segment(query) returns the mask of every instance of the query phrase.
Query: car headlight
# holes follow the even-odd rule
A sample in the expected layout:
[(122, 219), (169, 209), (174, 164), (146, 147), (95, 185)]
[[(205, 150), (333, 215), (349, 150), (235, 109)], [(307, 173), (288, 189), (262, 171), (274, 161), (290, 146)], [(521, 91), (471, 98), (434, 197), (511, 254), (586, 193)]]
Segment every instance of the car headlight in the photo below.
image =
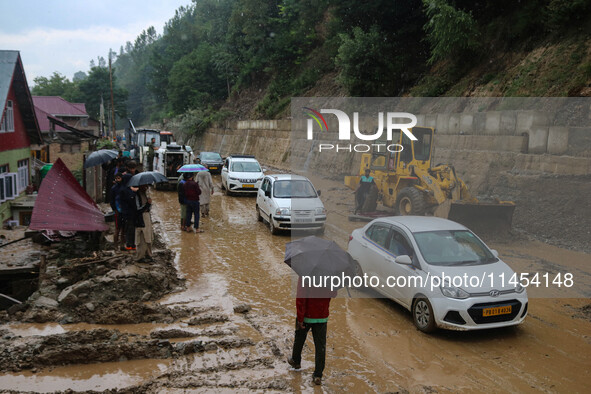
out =
[(290, 216), (291, 213), (289, 208), (278, 208), (277, 210), (276, 208), (275, 215), (278, 216)]
[(327, 211), (324, 207), (319, 207), (315, 209), (315, 213), (318, 215), (326, 215)]
[(450, 298), (459, 299), (465, 299), (469, 297), (469, 293), (462, 289), (458, 287), (453, 286), (449, 283), (445, 283), (440, 286), (441, 291), (443, 295)]
[(230, 177), (228, 177), (228, 179), (236, 181), (238, 180), (238, 178)]
[(515, 290), (517, 293), (521, 293), (526, 289), (519, 283), (517, 283)]

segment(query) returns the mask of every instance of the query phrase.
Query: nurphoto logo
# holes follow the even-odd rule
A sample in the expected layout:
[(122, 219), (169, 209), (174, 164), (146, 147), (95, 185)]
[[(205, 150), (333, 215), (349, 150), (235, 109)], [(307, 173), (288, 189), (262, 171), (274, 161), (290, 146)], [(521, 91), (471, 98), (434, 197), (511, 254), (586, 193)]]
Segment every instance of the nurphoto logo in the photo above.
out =
[[(359, 112), (353, 112), (353, 123), (352, 128), (350, 117), (343, 111), (336, 109), (321, 109), (317, 111), (309, 107), (303, 107), (304, 113), (310, 117), (307, 121), (307, 140), (314, 140), (314, 124), (316, 123), (321, 132), (328, 132), (328, 123), (322, 114), (331, 114), (335, 116), (338, 122), (338, 139), (351, 141), (351, 129), (356, 138), (363, 141), (375, 141), (381, 138), (385, 128), (387, 141), (392, 141), (393, 130), (401, 130), (412, 142), (418, 139), (412, 134), (411, 129), (417, 124), (417, 119), (414, 114), (403, 112), (378, 112), (377, 128), (375, 133), (371, 134), (361, 133), (359, 125)], [(402, 144), (354, 144), (342, 145), (326, 144), (324, 143), (319, 145), (319, 151), (327, 150), (365, 152), (369, 152), (373, 147), (380, 152), (382, 147), (389, 152), (399, 152), (403, 150)], [(410, 120), (410, 122), (404, 122), (400, 123), (401, 120)]]

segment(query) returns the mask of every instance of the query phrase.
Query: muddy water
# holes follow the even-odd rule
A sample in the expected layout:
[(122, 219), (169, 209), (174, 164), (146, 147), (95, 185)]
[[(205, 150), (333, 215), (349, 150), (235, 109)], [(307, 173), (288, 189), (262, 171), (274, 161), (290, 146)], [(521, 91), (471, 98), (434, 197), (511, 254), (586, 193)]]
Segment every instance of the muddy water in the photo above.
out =
[[(591, 379), (589, 368), (591, 364), (591, 324), (588, 316), (575, 317), (579, 308), (588, 304), (588, 299), (530, 298), (529, 316), (524, 324), (516, 328), (471, 332), (442, 331), (430, 336), (418, 332), (413, 326), (409, 312), (390, 301), (381, 299), (340, 297), (332, 301), (328, 335), (327, 364), (323, 387), (326, 391), (379, 392), (406, 390), (413, 392), (436, 391), (500, 392), (508, 391), (585, 392)], [(238, 327), (240, 334), (256, 342), (270, 339), (283, 355), (276, 358), (272, 369), (256, 373), (286, 379), (293, 391), (311, 391), (310, 378), (315, 364), (311, 339), (305, 349), (302, 372), (291, 371), (283, 360), (290, 354), (295, 314), (291, 270), (282, 262), (286, 242), (291, 240), (289, 235), (272, 236), (266, 226), (256, 220), (254, 197), (226, 197), (217, 188), (211, 203), (211, 217), (201, 221), (202, 234), (180, 233), (177, 194), (169, 192), (153, 192), (155, 216), (160, 219), (167, 245), (177, 253), (176, 265), (187, 281), (187, 290), (164, 298), (162, 304), (210, 306), (220, 308), (232, 318), (228, 325)], [(35, 373), (8, 374), (0, 377), (0, 388), (18, 388), (22, 390), (49, 391), (73, 388), (80, 390), (121, 388), (154, 378), (166, 371), (184, 371), (215, 364), (218, 355), (206, 353), (178, 361), (162, 360), (147, 360), (64, 367)], [(523, 241), (493, 245), (508, 262), (522, 268), (540, 261), (558, 267), (564, 260), (575, 261), (581, 275), (588, 275), (589, 255), (571, 252), (537, 243)], [(346, 221), (352, 196), (336, 182), (322, 180), (323, 198), (329, 211), (330, 222), (325, 236), (346, 247), (349, 232), (364, 224)], [(19, 335), (45, 335), (63, 330), (98, 328), (94, 325), (11, 325), (10, 330)], [(175, 328), (180, 325), (144, 324), (111, 327), (122, 331), (147, 335), (155, 328)], [(254, 308), (249, 318), (233, 313), (233, 305), (249, 303)], [(251, 357), (255, 350), (241, 349), (222, 355), (237, 360)], [(235, 377), (248, 379), (258, 375), (245, 369), (233, 372)], [(219, 183), (219, 177), (214, 176), (214, 183)]]
[[(324, 387), (330, 390), (375, 391), (382, 392), (404, 388), (411, 391), (422, 391), (430, 388), (440, 391), (526, 391), (531, 389), (549, 391), (583, 391), (590, 380), (588, 367), (591, 363), (591, 325), (588, 320), (572, 318), (574, 308), (588, 304), (587, 299), (531, 299), (530, 316), (522, 326), (508, 329), (463, 333), (445, 331), (429, 336), (420, 333), (413, 326), (408, 312), (393, 302), (376, 299), (353, 299), (344, 297), (333, 300), (329, 325), (326, 379)], [(202, 234), (178, 233), (178, 206), (170, 196), (161, 194), (156, 197), (161, 216), (169, 218), (170, 246), (179, 252), (179, 269), (187, 275), (190, 290), (180, 297), (189, 299), (207, 298), (228, 308), (233, 304), (247, 302), (259, 313), (267, 316), (258, 328), (262, 335), (274, 338), (285, 356), (290, 353), (294, 315), (290, 270), (282, 261), (286, 242), (292, 239), (288, 236), (271, 236), (267, 226), (255, 219), (255, 199), (251, 197), (227, 197), (217, 190), (212, 203), (212, 218), (201, 221)], [(331, 221), (326, 236), (345, 247), (351, 230), (364, 224), (346, 221), (349, 206), (344, 203), (350, 193), (325, 180), (323, 196), (331, 213)], [(501, 254), (518, 254), (525, 265), (541, 255), (557, 264), (566, 258), (582, 264), (589, 261), (589, 256), (533, 243), (495, 245)], [(303, 363), (304, 373), (289, 371), (285, 364), (277, 363), (276, 374), (288, 376), (295, 390), (306, 388), (313, 368), (313, 354), (309, 348)]]

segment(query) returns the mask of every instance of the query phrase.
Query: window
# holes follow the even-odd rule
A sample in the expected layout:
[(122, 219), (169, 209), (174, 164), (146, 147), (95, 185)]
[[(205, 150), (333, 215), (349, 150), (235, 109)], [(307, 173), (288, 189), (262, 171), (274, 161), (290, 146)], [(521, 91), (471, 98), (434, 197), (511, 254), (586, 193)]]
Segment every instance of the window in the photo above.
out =
[(268, 190), (270, 190), (270, 182), (268, 178), (266, 178), (263, 182), (261, 188), (262, 191), (265, 192)]
[(7, 200), (12, 200), (18, 196), (17, 187), (17, 175), (19, 174), (13, 173), (2, 173), (0, 176), (0, 202), (3, 202)]
[(412, 256), (412, 249), (409, 244), (405, 237), (401, 233), (393, 229), (391, 238), (389, 243), (388, 250), (396, 256), (403, 255), (407, 255)]
[(13, 132), (14, 130), (14, 123), (13, 106), (13, 102), (10, 100), (8, 100), (7, 103), (2, 119), (0, 123), (0, 132)]
[(370, 239), (381, 247), (386, 248), (388, 239), (388, 236), (390, 231), (390, 227), (384, 224), (378, 223), (373, 225), (367, 230), (366, 234)]
[(28, 159), (18, 160), (18, 193), (20, 193), (26, 189), (26, 188), (29, 184), (29, 161)]

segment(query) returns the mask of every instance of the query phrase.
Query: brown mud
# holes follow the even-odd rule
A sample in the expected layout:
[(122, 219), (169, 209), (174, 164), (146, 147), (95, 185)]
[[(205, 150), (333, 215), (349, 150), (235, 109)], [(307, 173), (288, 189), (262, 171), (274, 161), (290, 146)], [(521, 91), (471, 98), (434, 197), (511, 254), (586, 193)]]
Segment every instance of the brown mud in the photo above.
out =
[[(303, 355), (302, 371), (293, 371), (285, 361), (291, 351), (295, 310), (291, 270), (283, 263), (284, 245), (292, 239), (288, 234), (272, 236), (267, 226), (255, 218), (255, 198), (243, 196), (227, 197), (217, 187), (211, 203), (211, 217), (201, 221), (202, 234), (180, 232), (177, 196), (170, 192), (154, 192), (153, 220), (160, 240), (152, 263), (136, 263), (128, 253), (109, 249), (81, 254), (52, 247), (40, 288), (21, 310), (0, 313), (0, 390), (7, 392), (182, 392), (263, 390), (268, 391), (313, 391), (311, 376), (314, 365), (313, 345), (310, 338)], [(350, 298), (345, 292), (332, 302), (328, 334), (327, 363), (322, 390), (333, 392), (482, 392), (515, 391), (584, 392), (590, 380), (591, 350), (590, 255), (518, 237), (511, 239), (485, 239), (515, 271), (574, 272), (576, 285), (569, 293), (555, 287), (530, 298), (528, 319), (518, 327), (472, 332), (441, 331), (429, 336), (415, 330), (409, 312), (390, 300), (367, 298)], [(336, 181), (312, 176), (329, 212), (329, 222), (325, 236), (346, 249), (350, 232), (365, 223), (347, 221), (353, 205), (352, 192)]]

